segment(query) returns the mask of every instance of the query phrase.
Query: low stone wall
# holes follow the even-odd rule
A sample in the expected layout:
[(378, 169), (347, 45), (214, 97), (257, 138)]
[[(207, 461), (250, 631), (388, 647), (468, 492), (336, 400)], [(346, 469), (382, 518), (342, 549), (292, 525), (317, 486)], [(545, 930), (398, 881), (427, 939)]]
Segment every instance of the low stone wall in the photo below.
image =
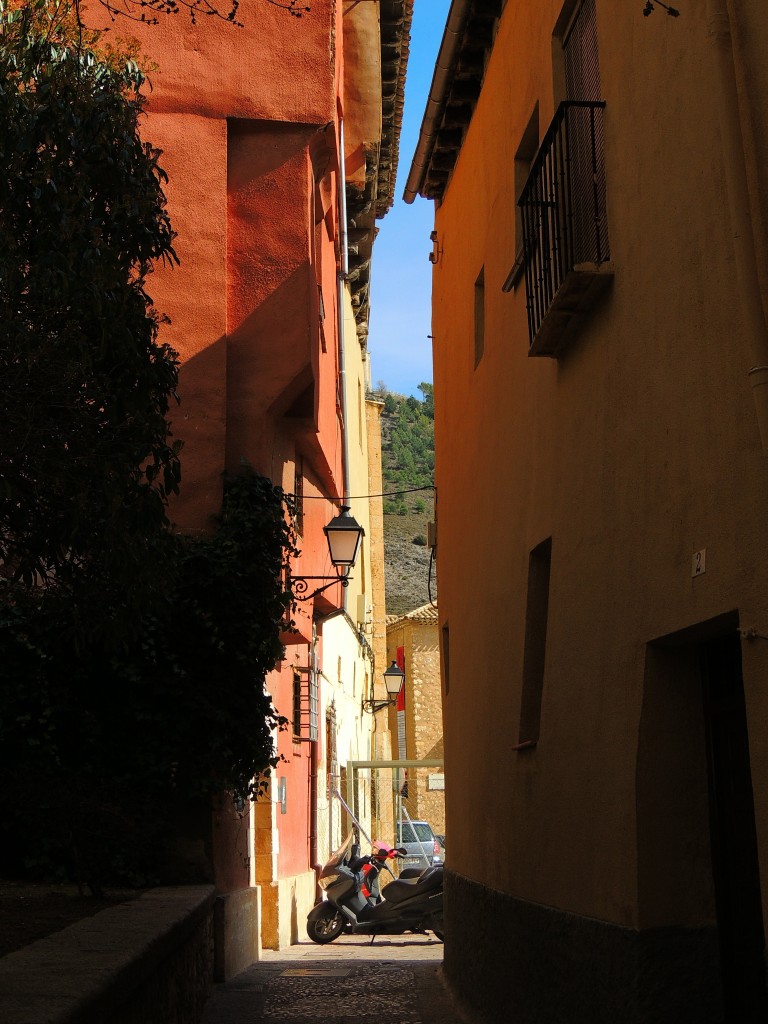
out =
[(128, 903), (108, 909), (0, 959), (0, 1020), (5, 1024), (198, 1024), (213, 983), (213, 922), (214, 890), (210, 885), (155, 889)]
[(445, 948), (444, 975), (449, 988), (468, 1017), (479, 1024), (506, 1024), (510, 1021), (546, 1024), (679, 1024), (682, 1020), (701, 1024), (724, 1024), (720, 984), (717, 934), (714, 928), (670, 928), (639, 931), (524, 901), (492, 889), (445, 869)]

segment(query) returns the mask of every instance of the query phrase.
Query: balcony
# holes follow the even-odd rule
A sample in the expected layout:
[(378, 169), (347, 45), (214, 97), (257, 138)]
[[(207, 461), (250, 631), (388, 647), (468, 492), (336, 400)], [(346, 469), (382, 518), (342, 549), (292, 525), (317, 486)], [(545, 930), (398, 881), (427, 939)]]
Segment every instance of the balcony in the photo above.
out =
[(604, 101), (564, 101), (560, 105), (542, 142), (519, 200), (522, 213), (523, 243), (530, 348), (529, 356), (558, 356), (578, 329), (586, 314), (613, 278), (607, 229), (603, 120)]

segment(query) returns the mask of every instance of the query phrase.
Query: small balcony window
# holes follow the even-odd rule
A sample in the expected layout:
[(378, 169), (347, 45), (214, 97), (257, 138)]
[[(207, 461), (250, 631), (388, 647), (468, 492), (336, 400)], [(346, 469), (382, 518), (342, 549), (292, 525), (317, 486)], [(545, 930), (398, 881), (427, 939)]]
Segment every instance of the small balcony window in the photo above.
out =
[(545, 136), (519, 200), (522, 218), (530, 355), (557, 356), (579, 325), (584, 315), (612, 278), (606, 212), (606, 195), (603, 135), (603, 112), (606, 102), (599, 100), (567, 100), (561, 103)]
[(318, 685), (316, 673), (309, 667), (301, 666), (294, 666), (293, 685), (293, 704), (292, 729), (294, 742), (312, 742), (318, 740)]

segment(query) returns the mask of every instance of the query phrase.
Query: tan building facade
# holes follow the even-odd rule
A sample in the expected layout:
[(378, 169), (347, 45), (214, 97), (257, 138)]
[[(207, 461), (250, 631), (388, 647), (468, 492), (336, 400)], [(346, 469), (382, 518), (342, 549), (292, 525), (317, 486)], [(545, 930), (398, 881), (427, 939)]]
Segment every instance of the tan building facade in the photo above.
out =
[[(487, 1022), (763, 1022), (768, 1016), (765, 986), (765, 923), (768, 919), (768, 459), (760, 428), (768, 353), (765, 218), (768, 184), (768, 6), (710, 0), (679, 4), (680, 18), (668, 17), (662, 4), (601, 0), (454, 0), (406, 193), (436, 200), (433, 314), (439, 593), (450, 859), (446, 874), (446, 975), (457, 992)], [(472, 774), (454, 769), (472, 759)]]
[[(387, 646), (388, 664), (395, 660), (405, 672), (404, 692), (397, 708), (390, 711), (390, 727), (393, 737), (393, 758), (400, 760), (434, 761), (443, 758), (443, 731), (437, 608), (428, 604), (403, 615), (389, 618), (387, 626)], [(412, 819), (428, 821), (436, 833), (445, 835), (445, 775), (442, 767), (433, 765), (425, 768), (409, 767), (406, 809)]]

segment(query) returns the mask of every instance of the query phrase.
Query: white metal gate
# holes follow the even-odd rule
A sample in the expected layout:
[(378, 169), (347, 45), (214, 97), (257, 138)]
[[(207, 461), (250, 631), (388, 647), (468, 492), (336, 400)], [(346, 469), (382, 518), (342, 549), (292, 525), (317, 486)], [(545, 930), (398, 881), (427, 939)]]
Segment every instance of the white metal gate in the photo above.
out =
[[(347, 791), (350, 797), (352, 814), (359, 822), (363, 810), (370, 814), (372, 836), (361, 836), (365, 840), (380, 840), (392, 846), (408, 845), (412, 839), (422, 840), (427, 832), (413, 823), (426, 822), (438, 839), (439, 849), (433, 852), (433, 857), (445, 858), (445, 786), (444, 763), (442, 759), (373, 761), (354, 761), (347, 764)], [(367, 798), (364, 808), (360, 802), (363, 792)], [(429, 861), (427, 847), (423, 859), (426, 865)]]

